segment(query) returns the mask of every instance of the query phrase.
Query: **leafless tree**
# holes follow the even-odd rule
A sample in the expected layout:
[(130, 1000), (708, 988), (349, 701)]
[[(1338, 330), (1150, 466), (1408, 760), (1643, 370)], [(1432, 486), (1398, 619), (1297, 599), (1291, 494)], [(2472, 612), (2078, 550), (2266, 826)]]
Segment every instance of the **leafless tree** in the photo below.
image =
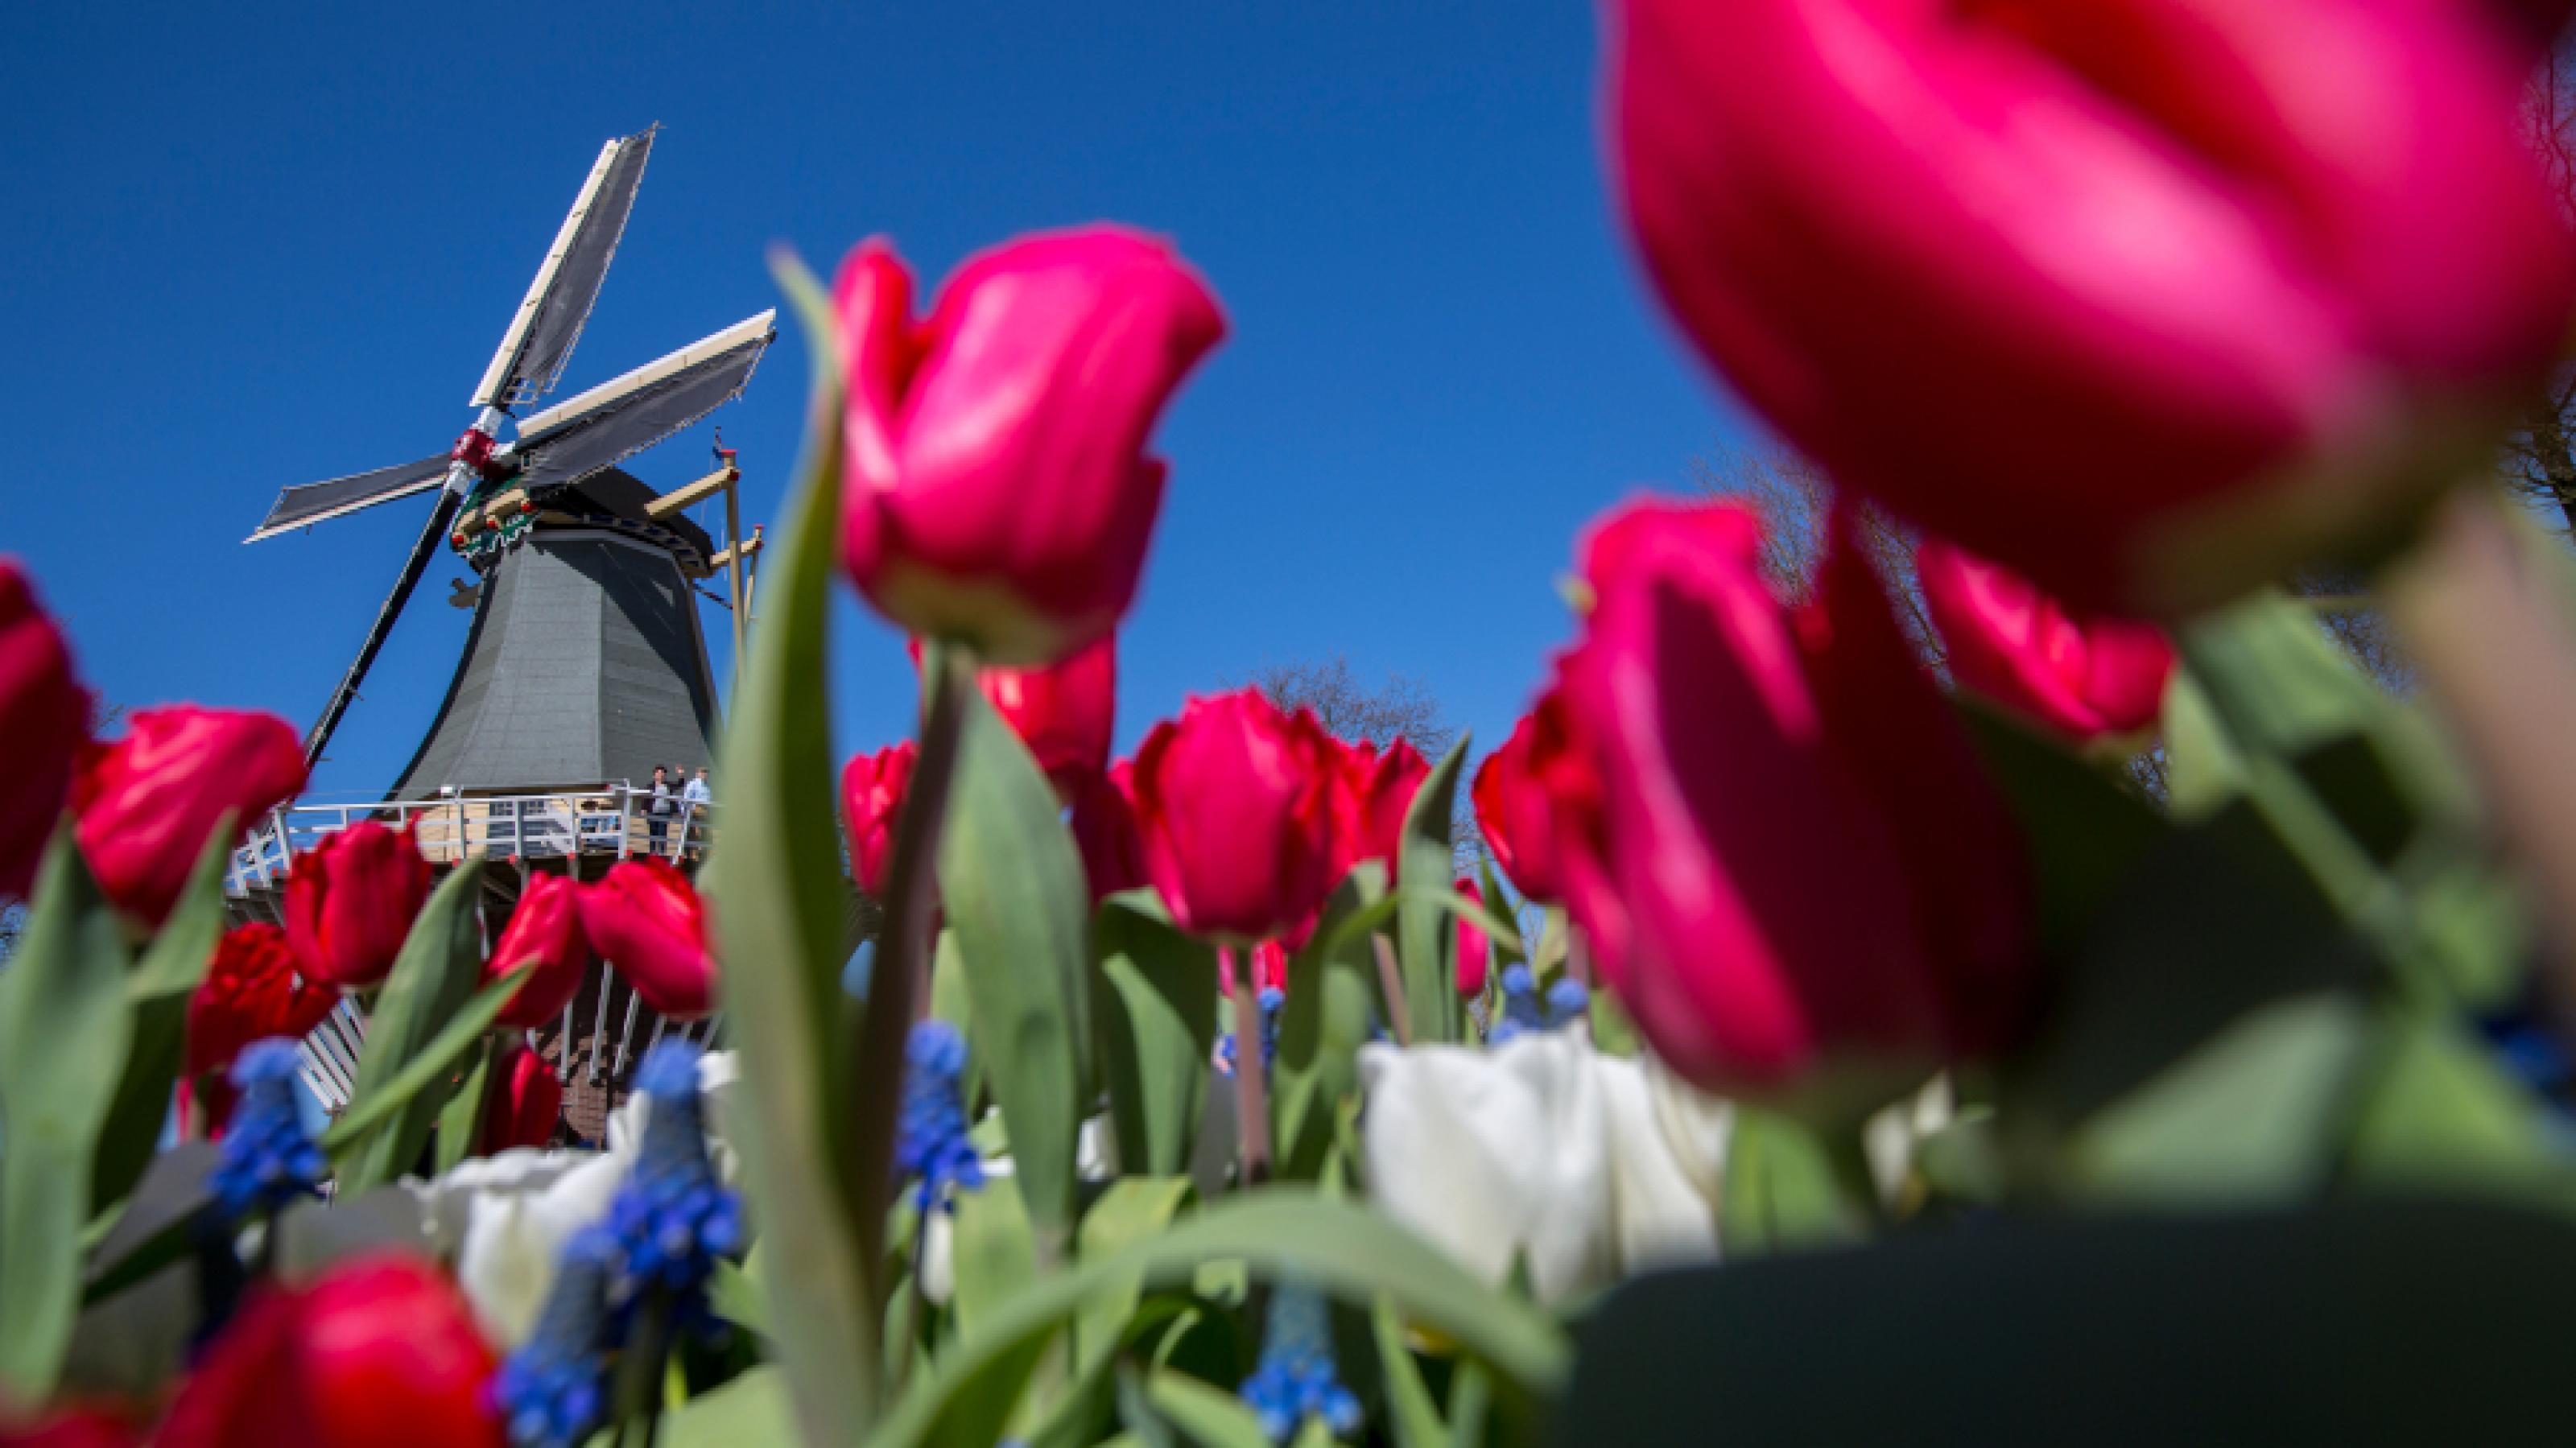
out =
[[(2508, 487), (2576, 535), (2576, 363), (2562, 361), (2528, 409), (2522, 425), (2506, 438), (2501, 469)], [(2541, 162), (2564, 216), (2576, 222), (2576, 56), (2562, 39), (2530, 80), (2524, 111), (2525, 137)]]
[[(1710, 457), (1691, 459), (1686, 472), (1693, 485), (1711, 498), (1739, 498), (1757, 507), (1766, 522), (1764, 573), (1781, 598), (1794, 605), (1806, 602), (1824, 546), (1834, 488), (1821, 466), (1793, 450), (1776, 444), (1760, 449), (1722, 447)], [(1915, 531), (1876, 506), (1864, 503), (1859, 512), (1861, 542), (1888, 591), (1902, 628), (1930, 667), (1946, 676), (1946, 653), (1924, 605), (1913, 566)]]
[(1392, 672), (1373, 687), (1360, 678), (1345, 655), (1335, 654), (1330, 659), (1267, 664), (1255, 671), (1248, 682), (1283, 709), (1308, 708), (1328, 731), (1350, 741), (1369, 740), (1384, 745), (1401, 736), (1426, 757), (1436, 762), (1454, 742), (1458, 732), (1442, 719), (1439, 705), (1425, 680)]

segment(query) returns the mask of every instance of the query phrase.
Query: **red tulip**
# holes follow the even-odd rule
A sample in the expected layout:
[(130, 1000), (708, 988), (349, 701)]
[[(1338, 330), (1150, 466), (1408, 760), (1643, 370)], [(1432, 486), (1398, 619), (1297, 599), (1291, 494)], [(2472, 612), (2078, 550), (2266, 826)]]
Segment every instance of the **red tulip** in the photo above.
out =
[(1147, 737), (1135, 760), (1133, 787), (1148, 872), (1183, 931), (1249, 942), (1289, 932), (1319, 908), (1334, 880), (1327, 872), (1335, 856), (1334, 744), (1306, 709), (1287, 716), (1257, 690), (1189, 700), (1179, 720), (1159, 722)]
[(181, 1386), (154, 1444), (162, 1448), (502, 1448), (505, 1430), (486, 1393), (498, 1361), (479, 1333), (466, 1300), (436, 1269), (410, 1256), (389, 1253), (344, 1261), (306, 1288), (262, 1288), (211, 1343)]
[(1833, 1054), (1912, 1065), (1983, 1052), (2009, 1039), (2025, 1021), (2031, 984), (2026, 867), (2015, 828), (1947, 703), (1913, 660), (1883, 591), (1838, 513), (1814, 603), (1794, 618), (1763, 584), (1756, 557), (1680, 526), (1632, 551), (1616, 573), (1593, 578), (1599, 601), (1562, 677), (1567, 715), (1601, 785), (1597, 810), (1569, 804), (1560, 833), (1573, 915), (1591, 939), (1597, 964), (1664, 1060), (1695, 1081), (1719, 1089), (1784, 1085)]
[(1927, 608), (1957, 682), (2078, 741), (2139, 732), (2155, 725), (2175, 655), (2163, 632), (2152, 624), (2102, 615), (2073, 616), (2025, 580), (1946, 543), (1927, 539), (1917, 549), (1916, 568)]
[(580, 885), (568, 875), (533, 874), (483, 968), (485, 985), (523, 969), (531, 977), (497, 1018), (500, 1025), (529, 1030), (540, 1029), (558, 1016), (579, 991), (593, 956), (581, 919)]
[(299, 1039), (319, 1025), (340, 1000), (337, 992), (300, 978), (283, 928), (264, 922), (252, 922), (227, 931), (218, 942), (206, 975), (189, 1002), (185, 1072), (187, 1076), (222, 1075), (245, 1046), (260, 1040), (281, 1037)]
[(1092, 902), (1149, 883), (1143, 847), (1132, 796), (1133, 761), (1121, 761), (1105, 772), (1076, 781), (1072, 791), (1070, 826), (1083, 863)]
[(843, 563), (855, 585), (883, 614), (916, 635), (964, 640), (989, 662), (1026, 667), (1062, 658), (1112, 630), (1131, 602), (1162, 494), (1166, 465), (1143, 452), (1155, 418), (1187, 372), (1224, 334), (1224, 320), (1206, 286), (1160, 241), (1105, 227), (1021, 239), (970, 260), (947, 284), (926, 321), (911, 319), (911, 276), (885, 241), (867, 241), (846, 257), (835, 287), (847, 376)]
[[(1490, 950), (1488, 938), (1482, 930), (1462, 917), (1457, 926), (1458, 936), (1455, 959), (1455, 983), (1458, 996), (1471, 999), (1483, 992), (1488, 971)], [(1481, 906), (1484, 902), (1482, 892), (1474, 881), (1462, 877), (1454, 885), (1458, 893)]]
[(1559, 835), (1559, 796), (1572, 796), (1582, 809), (1598, 795), (1585, 757), (1572, 748), (1560, 693), (1551, 688), (1517, 724), (1503, 745), (1477, 770), (1470, 795), (1483, 836), (1511, 883), (1527, 897), (1547, 904), (1563, 900), (1565, 893)]
[(666, 1017), (683, 1022), (704, 1016), (712, 1007), (718, 969), (710, 950), (704, 904), (687, 877), (664, 858), (646, 857), (619, 861), (602, 879), (584, 886), (579, 897), (582, 926), (594, 950), (613, 963), (649, 1007)]
[(479, 1145), (483, 1154), (489, 1155), (516, 1148), (542, 1148), (552, 1140), (565, 1092), (553, 1069), (523, 1042), (514, 1041), (501, 1049), (490, 1074)]
[(2163, 613), (2218, 600), (2330, 545), (2366, 538), (2484, 459), (2504, 418), (2557, 355), (2576, 278), (2550, 193), (2516, 131), (2524, 52), (2475, 5), (2407, 0), (2103, 0), (2089, 4), (1892, 4), (1874, 0), (1612, 0), (1613, 143), (1630, 220), (1663, 299), (1734, 390), (1842, 481), (2083, 606)]
[(842, 803), (854, 881), (870, 897), (882, 897), (888, 880), (900, 807), (916, 761), (916, 745), (906, 740), (869, 755), (853, 755), (842, 773)]
[(295, 858), (286, 884), (284, 905), (289, 943), (306, 978), (346, 990), (374, 985), (388, 976), (412, 924), (431, 891), (431, 870), (407, 825), (398, 832), (372, 820), (363, 820), (325, 837), (317, 847)]
[(0, 736), (9, 742), (10, 761), (0, 776), (0, 897), (26, 896), (40, 859), (62, 813), (76, 761), (88, 733), (89, 697), (74, 676), (70, 652), (59, 630), (35, 599), (31, 585), (15, 559), (0, 558)]
[(1329, 872), (1335, 884), (1358, 862), (1373, 859), (1386, 861), (1391, 883), (1400, 857), (1405, 815), (1431, 767), (1409, 741), (1399, 738), (1382, 751), (1366, 739), (1355, 745), (1335, 742), (1336, 807), (1339, 813), (1336, 837), (1337, 850)]
[[(1068, 802), (1077, 785), (1107, 768), (1115, 717), (1116, 639), (1112, 633), (1053, 664), (1029, 668), (988, 667), (978, 670), (978, 684), (987, 701), (1029, 750), (1038, 765)], [(923, 656), (919, 639), (907, 646), (917, 668)]]
[(61, 1407), (39, 1420), (15, 1426), (0, 1424), (0, 1448), (136, 1448), (145, 1440), (127, 1413), (108, 1408), (92, 1406)]
[(302, 790), (306, 778), (300, 745), (290, 726), (274, 715), (181, 706), (136, 710), (123, 737), (85, 752), (76, 769), (71, 798), (79, 843), (102, 888), (122, 909), (157, 927), (173, 907), (212, 831), (227, 811), (243, 829)]

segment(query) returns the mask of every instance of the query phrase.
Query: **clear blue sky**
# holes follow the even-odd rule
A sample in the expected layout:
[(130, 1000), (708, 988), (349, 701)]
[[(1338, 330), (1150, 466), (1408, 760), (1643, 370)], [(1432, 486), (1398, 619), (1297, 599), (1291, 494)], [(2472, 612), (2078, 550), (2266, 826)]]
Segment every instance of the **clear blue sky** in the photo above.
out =
[[(783, 238), (824, 271), (863, 234), (889, 233), (928, 281), (1010, 233), (1107, 217), (1169, 234), (1216, 285), (1235, 328), (1163, 423), (1174, 476), (1140, 602), (1125, 633), (1121, 749), (1190, 693), (1272, 661), (1346, 654), (1364, 674), (1417, 673), (1485, 749), (1497, 743), (1568, 630), (1552, 585), (1584, 520), (1640, 485), (1680, 486), (1687, 462), (1740, 429), (1652, 307), (1611, 216), (1595, 108), (1596, 20), (1583, 0), (1261, 6), (867, 3), (757, 15), (646, 0), (612, 6), (19, 6), (0, 54), (0, 194), (6, 194), (0, 395), (12, 438), (0, 548), (28, 558), (97, 689), (128, 706), (183, 699), (275, 710), (304, 726), (347, 663), (428, 504), (417, 498), (250, 548), (239, 544), (281, 486), (423, 456), (471, 420), (465, 400), (602, 139), (665, 124), (616, 264), (559, 397), (775, 302), (762, 252)], [(378, 792), (406, 760), (447, 684), (468, 616), (444, 601), (461, 564), (441, 554), (334, 745), (316, 791)], [(792, 331), (720, 423), (745, 463), (748, 517), (773, 518), (799, 435), (805, 359)], [(906, 730), (914, 685), (893, 632), (844, 603), (836, 642), (835, 723), (844, 748), (879, 745)], [(629, 465), (665, 488), (705, 470), (706, 425)], [(724, 615), (704, 617), (725, 678)]]

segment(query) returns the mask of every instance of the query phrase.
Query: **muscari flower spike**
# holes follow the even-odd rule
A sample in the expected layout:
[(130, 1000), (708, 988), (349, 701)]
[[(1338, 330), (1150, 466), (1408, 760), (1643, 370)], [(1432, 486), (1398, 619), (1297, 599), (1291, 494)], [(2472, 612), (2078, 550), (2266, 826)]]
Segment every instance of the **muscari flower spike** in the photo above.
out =
[(961, 1083), (967, 1056), (965, 1040), (952, 1024), (932, 1018), (913, 1025), (906, 1045), (907, 1066), (899, 1112), (895, 1165), (906, 1178), (917, 1178), (916, 1208), (926, 1212), (936, 1203), (953, 1212), (956, 1203), (948, 1188), (964, 1191), (978, 1190), (986, 1180), (980, 1157), (969, 1138)]
[(576, 1448), (596, 1426), (605, 1406), (606, 1350), (615, 1334), (610, 1292), (622, 1269), (623, 1251), (616, 1236), (602, 1226), (577, 1232), (565, 1246), (535, 1330), (524, 1345), (505, 1361), (489, 1389), (495, 1409), (504, 1420), (512, 1448)]
[(702, 1315), (704, 1286), (717, 1258), (738, 1251), (744, 1241), (739, 1197), (718, 1179), (707, 1151), (698, 1085), (699, 1045), (674, 1036), (654, 1045), (637, 1070), (636, 1087), (651, 1102), (636, 1160), (612, 1202), (606, 1224), (621, 1255), (619, 1280), (613, 1295), (622, 1302), (656, 1286), (676, 1293), (684, 1321)]
[(1526, 965), (1516, 964), (1504, 970), (1501, 982), (1504, 996), (1502, 1018), (1493, 1024), (1486, 1037), (1488, 1045), (1501, 1045), (1529, 1031), (1557, 1030), (1581, 1017), (1589, 1007), (1589, 990), (1569, 976), (1560, 976), (1542, 996), (1536, 989), (1533, 975)]
[(1274, 1443), (1287, 1444), (1309, 1416), (1319, 1416), (1337, 1437), (1348, 1437), (1360, 1428), (1363, 1414), (1358, 1400), (1338, 1379), (1326, 1302), (1314, 1288), (1295, 1283), (1280, 1283), (1272, 1289), (1261, 1357), (1252, 1376), (1241, 1384), (1238, 1396), (1253, 1410), (1265, 1435)]
[[(1280, 1016), (1285, 1000), (1284, 992), (1276, 987), (1263, 987), (1256, 998), (1261, 1012), (1261, 1036), (1265, 1077), (1275, 1064), (1280, 1026)], [(1237, 1049), (1233, 1033), (1229, 1032), (1218, 1038), (1213, 1065), (1219, 1075), (1231, 1077), (1237, 1068)]]
[(300, 1068), (296, 1044), (281, 1037), (252, 1044), (237, 1056), (229, 1078), (240, 1094), (220, 1144), (219, 1157), (207, 1181), (220, 1213), (236, 1219), (256, 1208), (271, 1212), (300, 1196), (314, 1195), (328, 1168), (326, 1158), (304, 1127), (292, 1085)]

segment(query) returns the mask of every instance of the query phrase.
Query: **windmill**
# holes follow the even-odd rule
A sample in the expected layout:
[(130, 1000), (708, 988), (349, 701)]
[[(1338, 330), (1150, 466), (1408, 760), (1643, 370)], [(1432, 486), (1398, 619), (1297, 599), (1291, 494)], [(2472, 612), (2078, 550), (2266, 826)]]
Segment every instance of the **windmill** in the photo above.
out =
[[(774, 335), (774, 309), (753, 316), (540, 412), (518, 414), (553, 389), (584, 326), (630, 214), (656, 129), (605, 143), (469, 402), (478, 416), (446, 451), (417, 461), (284, 489), (247, 543), (436, 488), (430, 514), (351, 663), (304, 741), (307, 765), (317, 763), (439, 544), (446, 539), (481, 572), (490, 573), (541, 512), (558, 503), (574, 509), (563, 520), (642, 525), (628, 530), (701, 562), (712, 552), (693, 525), (635, 497), (640, 484), (613, 469), (619, 461), (658, 443), (738, 395)], [(479, 506), (489, 527), (452, 533), (460, 512)], [(487, 582), (478, 589), (477, 638), (496, 590)], [(490, 506), (505, 497), (514, 507), (505, 519)], [(737, 591), (742, 549), (730, 549)], [(730, 500), (730, 462), (717, 475)]]

